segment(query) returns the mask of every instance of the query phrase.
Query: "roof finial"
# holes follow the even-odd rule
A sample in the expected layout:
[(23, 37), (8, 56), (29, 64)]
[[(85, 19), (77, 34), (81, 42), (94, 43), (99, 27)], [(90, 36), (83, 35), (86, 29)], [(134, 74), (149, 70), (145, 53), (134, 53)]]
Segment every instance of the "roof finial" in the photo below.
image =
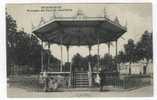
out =
[(107, 17), (106, 7), (105, 9), (104, 7), (104, 17)]
[(52, 20), (56, 18), (56, 11), (57, 10), (53, 9), (53, 13), (51, 17), (50, 16), (50, 20)]
[(83, 19), (81, 18), (86, 18), (88, 16), (85, 16), (82, 10), (78, 9), (77, 11), (76, 18)]
[(56, 9), (54, 9), (53, 12), (53, 18), (56, 18)]
[(35, 27), (31, 21), (31, 29), (33, 30)]
[(125, 22), (125, 26), (127, 29), (128, 22), (127, 24), (127, 19)]
[(83, 15), (83, 11), (79, 9), (78, 8), (77, 15), (78, 16), (79, 16)]
[(116, 17), (114, 21), (116, 24), (119, 24), (119, 20), (117, 16)]
[(39, 24), (40, 25), (46, 23), (46, 22), (42, 16)]

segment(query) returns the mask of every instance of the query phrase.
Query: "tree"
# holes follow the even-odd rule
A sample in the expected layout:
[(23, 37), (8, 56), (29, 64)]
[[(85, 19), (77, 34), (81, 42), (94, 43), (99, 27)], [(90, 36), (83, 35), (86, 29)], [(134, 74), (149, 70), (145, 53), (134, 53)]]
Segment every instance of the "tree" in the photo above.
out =
[(137, 51), (136, 49), (138, 57), (139, 60), (146, 59), (146, 65), (145, 66), (146, 68), (144, 68), (145, 70), (144, 69), (144, 74), (146, 74), (146, 70), (147, 67), (150, 60), (152, 59), (153, 54), (153, 50), (152, 45), (153, 47), (152, 40), (152, 33), (150, 33), (146, 30), (142, 36), (141, 39), (137, 44)]
[(98, 55), (93, 55), (95, 56), (91, 56), (91, 64), (92, 70), (96, 71), (95, 70), (94, 67), (96, 67), (97, 69), (98, 65), (97, 67), (98, 63)]
[(124, 45), (124, 47), (126, 55), (126, 60), (129, 61), (129, 74), (131, 74), (131, 66), (132, 62), (135, 62), (136, 60), (135, 55), (135, 51), (136, 47), (133, 40), (131, 39), (129, 39), (127, 44)]
[(15, 38), (14, 40), (14, 35), (15, 35), (17, 31), (17, 27), (16, 22), (13, 18), (12, 16), (7, 13), (6, 14), (6, 30), (8, 42), (7, 44), (11, 46), (13, 46), (13, 45)]
[(115, 66), (114, 65), (112, 56), (108, 54), (105, 54), (103, 58), (101, 58), (101, 66), (102, 64), (104, 70), (104, 68), (108, 70), (113, 70), (113, 69)]
[[(17, 27), (16, 22), (12, 17), (11, 15), (6, 14), (6, 22), (7, 46), (7, 74), (10, 74), (11, 70), (11, 65), (17, 65), (19, 69), (24, 69), (23, 66), (23, 65), (27, 65), (27, 69), (31, 70), (33, 74), (38, 73), (40, 72), (41, 68), (41, 50), (43, 50), (44, 54), (47, 54), (47, 50), (46, 50), (40, 45), (38, 40), (34, 35), (27, 33), (23, 31), (18, 31), (17, 33)], [(49, 63), (53, 64), (54, 62), (54, 65), (60, 61), (51, 55), (50, 56), (50, 60), (53, 61)], [(31, 71), (27, 71), (28, 74)], [(49, 50), (48, 52), (50, 52)], [(47, 62), (46, 60), (45, 62)]]
[(88, 61), (86, 61), (86, 59), (81, 56), (81, 55), (77, 53), (78, 54), (74, 55), (74, 57), (72, 59), (72, 65), (74, 69), (71, 70), (78, 69), (76, 70), (81, 70), (81, 68), (89, 68), (87, 67), (88, 65)]
[(124, 63), (128, 60), (126, 60), (126, 55), (123, 51), (119, 51), (118, 55), (115, 57), (115, 58), (118, 64), (119, 63), (120, 65), (120, 63)]
[(7, 13), (6, 14), (6, 32), (7, 42), (6, 46), (7, 48), (7, 74), (8, 76), (11, 72), (11, 67), (13, 63), (14, 65), (15, 61), (14, 60), (16, 56), (14, 55), (15, 49), (15, 37), (14, 39), (17, 29), (16, 21), (14, 20), (12, 16)]

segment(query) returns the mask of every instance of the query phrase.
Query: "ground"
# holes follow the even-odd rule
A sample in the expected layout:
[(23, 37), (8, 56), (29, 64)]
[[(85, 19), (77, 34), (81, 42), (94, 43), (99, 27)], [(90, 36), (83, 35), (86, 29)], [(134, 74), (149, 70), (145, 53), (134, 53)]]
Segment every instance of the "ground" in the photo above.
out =
[(48, 92), (44, 93), (46, 92), (28, 91), (27, 90), (20, 88), (8, 88), (8, 97), (28, 97), (26, 98), (34, 97), (38, 98), (43, 97), (47, 98), (50, 97), (151, 97), (153, 95), (152, 90), (152, 86), (148, 86), (146, 87), (145, 87), (129, 91), (106, 91), (102, 92), (96, 91), (72, 91), (56, 92)]
[[(153, 86), (151, 85), (139, 88), (126, 90), (122, 89), (117, 89), (110, 86), (108, 87), (103, 87), (109, 91), (105, 91), (101, 92), (100, 93), (99, 88), (82, 88), (71, 89), (73, 88), (67, 89), (61, 89), (57, 92), (43, 92), (40, 86), (36, 85), (38, 81), (32, 81), (32, 79), (31, 78), (27, 79), (23, 77), (24, 78), (18, 79), (16, 77), (16, 80), (21, 80), (18, 82), (12, 81), (11, 84), (8, 85), (7, 92), (7, 96), (10, 97), (24, 97), (28, 98), (33, 97), (38, 98), (43, 97), (47, 98), (52, 97), (149, 97), (153, 96)], [(21, 81), (22, 80), (24, 81)]]

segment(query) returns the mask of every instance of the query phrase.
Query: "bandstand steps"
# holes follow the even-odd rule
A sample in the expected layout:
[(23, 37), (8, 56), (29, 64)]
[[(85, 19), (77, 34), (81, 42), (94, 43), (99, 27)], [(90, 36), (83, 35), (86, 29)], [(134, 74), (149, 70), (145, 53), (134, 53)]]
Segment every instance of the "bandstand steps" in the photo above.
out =
[(78, 88), (84, 87), (88, 87), (89, 86), (88, 79), (88, 74), (85, 72), (76, 72), (75, 74), (74, 72), (73, 78), (72, 76), (73, 80), (72, 83), (73, 87)]

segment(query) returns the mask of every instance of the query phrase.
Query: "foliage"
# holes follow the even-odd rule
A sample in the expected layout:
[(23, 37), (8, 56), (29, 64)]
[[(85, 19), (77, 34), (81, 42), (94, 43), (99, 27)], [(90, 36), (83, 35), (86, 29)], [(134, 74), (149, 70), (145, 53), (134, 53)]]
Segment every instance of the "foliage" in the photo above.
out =
[(136, 61), (135, 54), (136, 50), (135, 52), (136, 49), (136, 46), (134, 42), (134, 41), (135, 40), (129, 39), (127, 44), (124, 45), (124, 46), (125, 51), (126, 55), (127, 62), (128, 60), (130, 64), (131, 63)]
[(153, 54), (153, 50), (152, 45), (153, 47), (152, 40), (152, 33), (150, 33), (147, 31), (145, 31), (141, 38), (141, 40), (137, 43), (137, 47), (136, 51), (137, 53), (136, 54), (138, 55), (138, 59), (140, 60), (145, 59), (147, 60), (147, 64), (151, 58), (152, 59)]
[(114, 65), (114, 61), (111, 55), (107, 54), (106, 53), (102, 59), (101, 57), (101, 63), (102, 69), (109, 69), (107, 70), (113, 69)]
[(117, 62), (117, 63), (121, 64), (119, 63), (123, 63), (127, 62), (127, 57), (125, 53), (126, 52), (120, 51), (119, 52), (119, 53), (115, 58)]
[[(98, 55), (93, 55), (95, 56), (90, 55), (90, 56), (83, 57), (79, 54), (77, 54), (72, 58), (72, 61), (73, 71), (74, 69), (81, 70), (81, 67), (83, 67), (85, 71), (88, 71), (88, 63), (90, 59), (90, 63), (93, 70), (93, 67), (97, 66), (98, 62)], [(104, 69), (113, 70), (115, 68), (115, 64), (114, 60), (111, 55), (107, 54), (105, 54), (103, 58), (100, 58), (100, 65), (102, 68), (102, 69), (106, 68)]]
[[(43, 49), (44, 48), (40, 45), (38, 40), (34, 35), (26, 33), (27, 32), (21, 31), (17, 32), (17, 27), (16, 22), (10, 15), (6, 14), (6, 25), (7, 43), (7, 70), (9, 75), (11, 71), (11, 66), (14, 65), (19, 65), (21, 67), (25, 65), (28, 65), (29, 68), (27, 69), (33, 70), (34, 73), (39, 73), (41, 69), (41, 53), (42, 49), (43, 51), (46, 56), (47, 52), (47, 51)], [(50, 64), (51, 62), (55, 63), (60, 61), (54, 57), (55, 56), (50, 55)], [(47, 63), (46, 60), (45, 63)], [(47, 55), (46, 57), (48, 57)]]
[(81, 55), (77, 53), (76, 56), (75, 54), (73, 58), (72, 59), (73, 64), (72, 62), (73, 69), (72, 70), (78, 69), (76, 70), (81, 70), (81, 68), (85, 68), (86, 69), (83, 69), (87, 71), (88, 67), (88, 60), (87, 59), (82, 57)]

